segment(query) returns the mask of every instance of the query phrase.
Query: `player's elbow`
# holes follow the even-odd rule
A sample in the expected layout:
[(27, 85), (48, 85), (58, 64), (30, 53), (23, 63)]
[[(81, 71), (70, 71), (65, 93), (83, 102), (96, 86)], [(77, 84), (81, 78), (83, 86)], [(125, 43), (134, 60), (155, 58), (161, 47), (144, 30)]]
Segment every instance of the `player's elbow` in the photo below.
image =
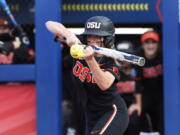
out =
[(103, 91), (105, 91), (109, 89), (109, 87), (103, 86), (102, 86), (99, 88)]
[(46, 28), (49, 29), (51, 29), (49, 28), (53, 25), (53, 21), (47, 21), (45, 24)]
[[(110, 72), (104, 72), (104, 77), (99, 77), (95, 78), (96, 82), (101, 90), (103, 91), (107, 90), (111, 87), (114, 82), (115, 78)], [(102, 79), (103, 78), (105, 79)]]
[(56, 35), (58, 35), (58, 31), (59, 27), (58, 28), (58, 23), (53, 21), (47, 21), (45, 24), (46, 28), (52, 33)]
[(113, 83), (109, 84), (99, 86), (102, 91), (105, 91), (109, 89), (112, 85), (112, 84)]
[(115, 79), (111, 80), (110, 80), (105, 83), (104, 83), (100, 85), (99, 86), (102, 91), (108, 90), (113, 84), (114, 80)]

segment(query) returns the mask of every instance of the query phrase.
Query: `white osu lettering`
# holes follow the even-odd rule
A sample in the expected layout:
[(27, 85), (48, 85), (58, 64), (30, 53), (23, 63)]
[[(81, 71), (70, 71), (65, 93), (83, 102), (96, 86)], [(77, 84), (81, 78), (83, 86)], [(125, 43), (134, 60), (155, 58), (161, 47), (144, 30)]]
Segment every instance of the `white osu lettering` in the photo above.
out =
[(87, 28), (92, 28), (99, 29), (101, 25), (101, 23), (95, 22), (88, 22), (87, 24)]

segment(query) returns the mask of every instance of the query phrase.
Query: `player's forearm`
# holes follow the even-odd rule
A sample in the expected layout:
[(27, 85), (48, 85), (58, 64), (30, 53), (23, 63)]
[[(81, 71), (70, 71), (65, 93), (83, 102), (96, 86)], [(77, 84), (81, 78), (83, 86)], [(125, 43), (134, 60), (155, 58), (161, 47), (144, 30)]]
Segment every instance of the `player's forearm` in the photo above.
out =
[(109, 72), (105, 72), (101, 69), (100, 68), (98, 64), (94, 58), (94, 57), (90, 60), (86, 60), (87, 63), (90, 68), (91, 71), (97, 84), (100, 88), (102, 90), (106, 90), (111, 86), (114, 81), (115, 77)]
[(141, 107), (142, 103), (141, 94), (135, 94), (136, 104), (140, 105)]
[(47, 21), (45, 24), (47, 29), (52, 33), (55, 35), (60, 36), (60, 30), (59, 23), (52, 21)]
[(47, 21), (45, 25), (46, 25), (47, 29), (52, 33), (57, 36), (61, 39), (64, 39), (64, 42), (66, 42), (66, 44), (70, 47), (75, 44), (80, 43), (79, 39), (77, 38), (75, 34), (68, 30), (65, 26), (60, 23), (52, 21)]

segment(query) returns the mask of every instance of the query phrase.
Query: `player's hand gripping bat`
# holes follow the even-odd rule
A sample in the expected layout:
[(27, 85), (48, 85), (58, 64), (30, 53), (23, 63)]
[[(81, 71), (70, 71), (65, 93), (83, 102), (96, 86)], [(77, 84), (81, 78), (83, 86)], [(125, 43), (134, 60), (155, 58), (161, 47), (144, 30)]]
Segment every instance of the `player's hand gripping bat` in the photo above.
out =
[[(142, 57), (141, 57), (134, 55), (123, 52), (122, 52), (115, 50), (107, 48), (100, 47), (96, 46), (92, 46), (95, 52), (106, 56), (109, 57), (113, 58), (117, 60), (131, 62), (129, 63), (135, 64), (141, 66), (143, 66), (145, 63), (145, 59)], [(66, 37), (70, 36), (75, 39), (75, 44), (76, 44), (80, 43), (79, 39), (62, 24), (60, 23), (49, 21), (47, 23), (46, 21), (46, 26), (48, 30), (57, 36), (56, 41), (60, 41), (65, 43), (70, 44), (67, 39), (69, 39)]]

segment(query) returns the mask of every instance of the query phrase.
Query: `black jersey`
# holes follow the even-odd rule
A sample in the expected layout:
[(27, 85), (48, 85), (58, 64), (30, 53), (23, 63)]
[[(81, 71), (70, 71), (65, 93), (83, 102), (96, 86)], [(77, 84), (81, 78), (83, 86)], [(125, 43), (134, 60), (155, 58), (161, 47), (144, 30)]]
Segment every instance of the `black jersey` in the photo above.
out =
[(34, 57), (32, 53), (34, 53), (34, 51), (30, 50), (26, 45), (22, 44), (21, 44), (19, 48), (15, 49), (14, 48), (13, 41), (8, 41), (4, 42), (0, 41), (1, 42), (0, 53), (0, 64), (24, 64), (33, 63), (34, 61)]
[[(149, 92), (162, 92), (163, 78), (162, 79), (163, 73), (162, 61), (162, 57), (161, 53), (157, 53), (159, 54), (154, 58), (150, 60), (148, 59), (146, 59), (146, 63), (145, 64), (142, 68), (143, 69), (139, 69), (141, 70), (141, 74), (142, 82), (144, 87), (144, 91)], [(142, 51), (140, 54), (141, 56), (145, 57)]]
[(79, 83), (83, 84), (87, 94), (87, 109), (92, 112), (95, 111), (101, 111), (107, 110), (112, 108), (113, 101), (114, 101), (116, 96), (119, 96), (116, 90), (115, 89), (115, 82), (119, 81), (118, 80), (117, 71), (118, 71), (117, 67), (116, 67), (113, 59), (109, 58), (102, 56), (104, 57), (98, 58), (96, 58), (96, 59), (99, 64), (100, 68), (104, 70), (104, 71), (108, 71), (112, 73), (115, 77), (116, 78), (113, 85), (107, 90), (103, 91), (98, 87), (94, 78), (87, 64), (84, 60), (79, 60), (73, 59), (73, 68), (72, 70), (74, 81), (79, 81)]
[(116, 89), (121, 96), (122, 96), (125, 101), (127, 105), (128, 106), (135, 102), (135, 98), (134, 94), (139, 93), (141, 93), (142, 89), (142, 87), (140, 79), (138, 72), (136, 68), (131, 68), (130, 74), (128, 75), (124, 73), (124, 72), (120, 70), (119, 72), (120, 78), (119, 82), (116, 85)]

